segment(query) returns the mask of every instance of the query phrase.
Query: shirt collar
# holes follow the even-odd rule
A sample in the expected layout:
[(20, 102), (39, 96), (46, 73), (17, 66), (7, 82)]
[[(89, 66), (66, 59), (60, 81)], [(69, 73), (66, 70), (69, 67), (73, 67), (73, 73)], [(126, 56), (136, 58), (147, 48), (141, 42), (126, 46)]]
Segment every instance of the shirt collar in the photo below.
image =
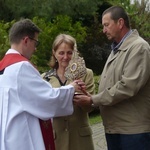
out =
[(8, 54), (12, 53), (21, 54), (19, 52), (14, 49), (10, 49), (5, 53)]
[(111, 49), (116, 53), (118, 49), (126, 38), (132, 33), (132, 30), (129, 30), (124, 36), (122, 39), (119, 43), (113, 42), (111, 46)]

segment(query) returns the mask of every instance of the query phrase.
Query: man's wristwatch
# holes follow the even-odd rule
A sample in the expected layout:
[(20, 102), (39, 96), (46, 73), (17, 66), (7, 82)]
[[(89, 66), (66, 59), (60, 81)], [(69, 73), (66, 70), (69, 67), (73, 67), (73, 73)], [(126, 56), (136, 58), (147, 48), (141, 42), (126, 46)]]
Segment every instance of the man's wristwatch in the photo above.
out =
[(94, 102), (93, 104), (92, 102), (91, 107), (95, 108)]
[(91, 106), (92, 107), (94, 108), (95, 106), (91, 97), (90, 96)]

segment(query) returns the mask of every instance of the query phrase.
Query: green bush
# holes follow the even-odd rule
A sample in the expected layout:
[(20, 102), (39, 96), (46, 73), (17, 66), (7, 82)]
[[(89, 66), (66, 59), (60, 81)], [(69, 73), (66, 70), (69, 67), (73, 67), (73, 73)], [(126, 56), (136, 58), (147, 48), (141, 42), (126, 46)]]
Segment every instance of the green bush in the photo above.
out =
[(8, 34), (10, 33), (8, 33), (11, 26), (14, 22), (15, 21), (9, 22), (0, 21), (0, 59), (4, 56), (5, 52), (9, 49), (9, 45)]
[(52, 51), (52, 44), (56, 36), (61, 33), (69, 34), (73, 36), (76, 40), (78, 44), (79, 43), (84, 42), (84, 40), (86, 36), (86, 28), (82, 26), (80, 22), (77, 22), (73, 23), (72, 19), (68, 16), (63, 15), (59, 15), (51, 21), (47, 21), (43, 18), (34, 17), (33, 20), (34, 23), (37, 24), (42, 31), (40, 35), (39, 36), (39, 40), (41, 44), (39, 46), (31, 61), (37, 66), (40, 72), (44, 72), (47, 69), (49, 69), (48, 64)]
[(99, 75), (94, 75), (95, 87), (95, 94), (99, 93), (98, 92), (98, 89), (100, 77)]
[[(47, 21), (46, 19), (37, 17), (35, 17), (31, 20), (42, 30), (41, 34), (39, 34), (39, 38), (40, 44), (36, 51), (31, 60), (34, 65), (36, 65), (39, 71), (42, 72), (47, 71), (45, 70), (49, 69), (48, 64), (51, 54), (52, 50), (52, 44), (55, 38), (58, 34), (63, 33), (69, 34), (71, 35), (76, 39), (77, 43), (83, 43), (85, 39), (86, 35), (86, 27), (82, 27), (81, 23), (79, 22), (75, 22), (75, 24), (69, 16), (60, 16), (62, 15), (58, 16), (51, 21)], [(8, 32), (13, 23), (17, 22), (14, 19), (12, 22), (8, 22), (0, 21), (0, 35), (1, 33), (0, 40), (0, 60), (4, 55), (5, 53), (8, 49), (10, 47), (8, 37)]]

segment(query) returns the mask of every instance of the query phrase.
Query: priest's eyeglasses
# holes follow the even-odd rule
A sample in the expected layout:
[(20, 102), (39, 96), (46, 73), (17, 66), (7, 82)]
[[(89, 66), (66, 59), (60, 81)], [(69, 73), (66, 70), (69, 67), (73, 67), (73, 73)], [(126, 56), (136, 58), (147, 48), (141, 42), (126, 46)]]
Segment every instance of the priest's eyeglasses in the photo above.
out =
[(30, 39), (35, 41), (35, 47), (38, 47), (40, 43), (39, 41), (31, 37), (29, 37)]

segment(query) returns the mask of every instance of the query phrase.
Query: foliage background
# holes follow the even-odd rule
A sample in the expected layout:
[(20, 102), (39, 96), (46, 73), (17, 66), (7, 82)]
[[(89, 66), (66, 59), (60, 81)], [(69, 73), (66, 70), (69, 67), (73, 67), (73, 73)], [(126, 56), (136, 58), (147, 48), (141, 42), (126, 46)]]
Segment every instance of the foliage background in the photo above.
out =
[(113, 5), (120, 5), (125, 8), (128, 13), (130, 17), (131, 23), (131, 27), (135, 28), (139, 31), (140, 35), (150, 43), (150, 4), (148, 0), (141, 0), (141, 3), (137, 0), (132, 4), (131, 4), (130, 0), (91, 0), (53, 0), (14, 0), (0, 0), (0, 7), (1, 5), (0, 14), (0, 57), (1, 59), (9, 47), (8, 34), (9, 30), (13, 23), (22, 18), (29, 18), (39, 26), (43, 30), (39, 37), (40, 45), (35, 53), (32, 58), (32, 62), (37, 66), (40, 72), (44, 72), (44, 71), (49, 69), (48, 64), (51, 54), (51, 48), (54, 38), (60, 33), (66, 33), (71, 35), (76, 38), (79, 50), (85, 60), (87, 67), (91, 68), (94, 71), (95, 75), (101, 74), (103, 67), (110, 52), (110, 43), (102, 33), (101, 16), (103, 11), (107, 8)]

